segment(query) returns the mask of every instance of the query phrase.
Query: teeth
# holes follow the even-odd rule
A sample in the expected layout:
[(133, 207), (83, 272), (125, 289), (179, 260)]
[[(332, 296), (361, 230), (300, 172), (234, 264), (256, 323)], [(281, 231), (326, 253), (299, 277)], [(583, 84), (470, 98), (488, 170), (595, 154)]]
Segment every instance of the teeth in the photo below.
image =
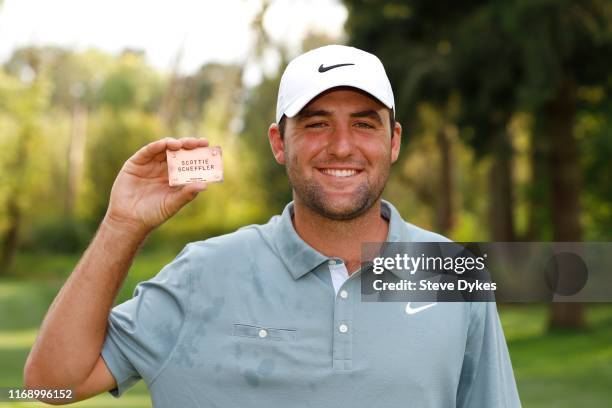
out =
[(353, 169), (323, 169), (321, 170), (324, 174), (331, 175), (337, 177), (349, 177), (354, 175), (357, 174), (357, 171)]

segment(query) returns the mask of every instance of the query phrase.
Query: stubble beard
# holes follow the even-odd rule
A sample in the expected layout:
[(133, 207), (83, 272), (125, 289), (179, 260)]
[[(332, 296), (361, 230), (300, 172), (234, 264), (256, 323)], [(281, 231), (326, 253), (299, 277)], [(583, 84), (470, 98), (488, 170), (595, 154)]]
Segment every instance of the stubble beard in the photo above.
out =
[(326, 199), (326, 195), (323, 186), (311, 179), (306, 179), (296, 170), (298, 167), (295, 158), (292, 158), (287, 165), (286, 169), (289, 181), (294, 193), (294, 199), (298, 199), (308, 208), (319, 215), (326, 218), (337, 221), (343, 221), (352, 220), (360, 216), (369, 210), (378, 200), (381, 196), (389, 176), (389, 166), (383, 167), (381, 173), (371, 186), (367, 181), (359, 185), (350, 206), (341, 208), (337, 208), (330, 204), (330, 200)]

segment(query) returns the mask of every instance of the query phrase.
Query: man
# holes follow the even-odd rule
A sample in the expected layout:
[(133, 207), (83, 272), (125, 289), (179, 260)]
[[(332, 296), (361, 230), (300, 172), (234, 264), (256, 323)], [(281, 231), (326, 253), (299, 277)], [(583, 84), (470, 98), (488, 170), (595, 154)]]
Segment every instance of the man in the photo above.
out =
[(394, 95), (379, 58), (355, 48), (334, 45), (313, 50), (294, 59), (284, 72), (279, 89), (276, 122), (269, 127), (269, 138), (275, 159), (286, 167), (295, 200), (266, 224), (247, 226), (234, 233), (190, 244), (152, 280), (139, 284), (132, 299), (111, 310), (113, 300), (143, 239), (206, 187), (197, 183), (176, 190), (167, 186), (165, 150), (190, 149), (208, 144), (202, 139), (164, 139), (146, 146), (126, 162), (114, 184), (107, 213), (94, 240), (50, 308), (26, 364), (25, 379), (28, 388), (72, 388), (80, 400), (108, 390), (117, 397), (141, 377), (147, 383), (155, 407), (402, 407), (520, 407), (509, 357), (494, 303), (440, 303), (409, 315), (404, 304), (360, 302), (361, 246), (363, 242), (444, 241), (443, 237), (404, 222), (395, 208), (380, 198), (400, 149), (401, 127), (394, 119)]

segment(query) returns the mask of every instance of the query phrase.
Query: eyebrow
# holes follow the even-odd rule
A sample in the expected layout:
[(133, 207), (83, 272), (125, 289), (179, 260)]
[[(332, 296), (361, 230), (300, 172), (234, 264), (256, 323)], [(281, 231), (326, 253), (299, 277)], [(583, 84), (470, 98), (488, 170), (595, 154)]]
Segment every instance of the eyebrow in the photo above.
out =
[(350, 116), (354, 118), (364, 118), (364, 117), (372, 119), (382, 125), (382, 120), (380, 116), (377, 111), (371, 110), (364, 110), (366, 111), (355, 112), (357, 113), (352, 113)]
[(301, 121), (312, 117), (321, 116), (328, 117), (332, 115), (333, 114), (329, 111), (323, 110), (302, 110), (296, 116), (296, 120)]
[[(332, 115), (332, 112), (325, 110), (302, 110), (295, 118), (299, 121), (318, 116), (328, 117)], [(350, 114), (350, 117), (355, 118), (370, 118), (374, 120), (380, 124), (382, 124), (382, 120), (379, 114), (374, 110), (366, 110), (357, 112)]]

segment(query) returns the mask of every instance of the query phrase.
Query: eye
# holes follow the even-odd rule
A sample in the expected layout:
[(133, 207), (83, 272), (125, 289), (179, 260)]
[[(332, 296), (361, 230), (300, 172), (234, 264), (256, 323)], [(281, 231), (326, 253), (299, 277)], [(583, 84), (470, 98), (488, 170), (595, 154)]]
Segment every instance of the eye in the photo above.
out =
[(376, 127), (371, 124), (367, 122), (356, 122), (354, 126), (361, 128), (369, 129), (373, 129)]
[(322, 128), (327, 126), (327, 123), (325, 122), (313, 122), (306, 124), (307, 129), (308, 128)]

